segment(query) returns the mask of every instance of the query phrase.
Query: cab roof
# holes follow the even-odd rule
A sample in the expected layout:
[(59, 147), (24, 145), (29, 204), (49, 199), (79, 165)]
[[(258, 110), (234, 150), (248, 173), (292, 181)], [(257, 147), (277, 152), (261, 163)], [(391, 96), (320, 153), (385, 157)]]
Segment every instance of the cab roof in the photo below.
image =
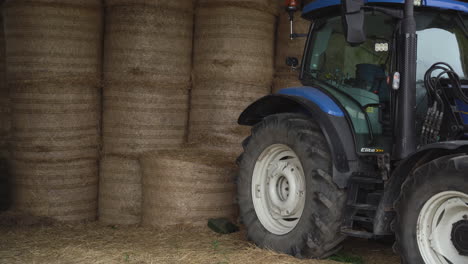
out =
[[(434, 8), (448, 10), (459, 11), (463, 12), (468, 13), (468, 2), (464, 2), (456, 0), (421, 0), (421, 6)], [(342, 1), (340, 0), (315, 0), (308, 4), (303, 8), (303, 17), (316, 17), (312, 13), (319, 10), (326, 9), (332, 9), (336, 8), (340, 6)], [(374, 5), (391, 5), (395, 6), (404, 4), (405, 0), (364, 0), (365, 4)]]

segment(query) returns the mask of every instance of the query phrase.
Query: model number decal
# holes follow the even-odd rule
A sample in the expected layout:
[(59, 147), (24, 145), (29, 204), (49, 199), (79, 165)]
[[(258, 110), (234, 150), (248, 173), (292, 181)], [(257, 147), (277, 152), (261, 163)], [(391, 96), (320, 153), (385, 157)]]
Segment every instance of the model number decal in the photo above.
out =
[(383, 149), (371, 148), (361, 148), (361, 152), (366, 153), (383, 153), (384, 151)]

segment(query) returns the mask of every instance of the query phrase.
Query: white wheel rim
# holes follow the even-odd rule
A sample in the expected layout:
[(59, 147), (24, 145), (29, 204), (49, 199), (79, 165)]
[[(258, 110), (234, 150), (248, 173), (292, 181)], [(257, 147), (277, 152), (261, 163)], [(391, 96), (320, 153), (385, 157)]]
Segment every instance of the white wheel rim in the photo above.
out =
[(464, 220), (468, 220), (468, 194), (454, 191), (447, 191), (438, 194), (429, 199), (423, 207), (420, 213), (417, 225), (417, 240), (419, 249), (425, 263), (436, 264), (449, 264), (468, 263), (468, 256), (460, 255), (458, 251), (455, 247), (451, 239), (452, 227), (458, 222)]
[(270, 146), (264, 150), (257, 160), (252, 177), (252, 196), (254, 208), (258, 218), (262, 225), (270, 232), (277, 235), (283, 235), (292, 231), (298, 223), (302, 215), (304, 209), (306, 193), (306, 184), (305, 177), (301, 162), (293, 150), (284, 144), (276, 144)]

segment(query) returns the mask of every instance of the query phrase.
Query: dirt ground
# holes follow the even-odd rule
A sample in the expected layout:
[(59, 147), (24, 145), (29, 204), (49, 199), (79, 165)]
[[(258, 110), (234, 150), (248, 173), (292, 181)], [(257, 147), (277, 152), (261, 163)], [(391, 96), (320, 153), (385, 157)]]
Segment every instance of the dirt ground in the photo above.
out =
[[(38, 226), (0, 226), (0, 263), (10, 264), (19, 263), (80, 263), (199, 263), (208, 264), (261, 263), (284, 264), (288, 263), (309, 264), (331, 264), (344, 263), (330, 260), (302, 260), (258, 248), (245, 240), (243, 232), (226, 235), (215, 234), (207, 228), (199, 228), (195, 229), (181, 228), (161, 230), (138, 227), (125, 227), (105, 226), (98, 223), (90, 223), (71, 226), (66, 225)], [(364, 264), (399, 264), (398, 258), (392, 252), (390, 247), (378, 243), (361, 240), (353, 239), (347, 241), (343, 250), (338, 258), (341, 262), (346, 258), (355, 260), (347, 263)]]

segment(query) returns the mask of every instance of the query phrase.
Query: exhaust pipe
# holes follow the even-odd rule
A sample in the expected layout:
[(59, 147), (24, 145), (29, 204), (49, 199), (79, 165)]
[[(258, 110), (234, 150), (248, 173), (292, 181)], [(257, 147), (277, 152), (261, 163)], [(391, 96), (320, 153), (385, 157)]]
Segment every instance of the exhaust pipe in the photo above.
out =
[(417, 50), (417, 44), (416, 23), (414, 15), (414, 0), (406, 0), (404, 8), (404, 18), (402, 22), (402, 27), (399, 39), (400, 47), (399, 65), (401, 77), (401, 85), (397, 96), (396, 117), (394, 125), (394, 159), (404, 159), (416, 151), (416, 128), (415, 124), (416, 100), (416, 72)]

